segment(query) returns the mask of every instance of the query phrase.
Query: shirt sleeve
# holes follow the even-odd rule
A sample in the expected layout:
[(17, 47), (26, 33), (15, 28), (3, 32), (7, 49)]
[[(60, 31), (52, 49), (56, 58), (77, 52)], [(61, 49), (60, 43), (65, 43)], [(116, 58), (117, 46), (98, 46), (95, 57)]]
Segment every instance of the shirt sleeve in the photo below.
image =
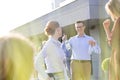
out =
[(42, 51), (39, 53), (38, 54), (35, 59), (34, 63), (35, 65), (35, 69), (37, 70), (39, 79), (42, 80), (46, 80), (48, 77), (47, 73), (45, 71), (45, 66), (44, 59)]
[(67, 50), (70, 50), (71, 48), (71, 46), (68, 40), (67, 42), (66, 40), (65, 45)]
[(100, 54), (101, 53), (101, 49), (100, 48), (97, 44), (94, 46), (89, 45), (89, 52), (87, 52), (91, 55), (93, 53)]

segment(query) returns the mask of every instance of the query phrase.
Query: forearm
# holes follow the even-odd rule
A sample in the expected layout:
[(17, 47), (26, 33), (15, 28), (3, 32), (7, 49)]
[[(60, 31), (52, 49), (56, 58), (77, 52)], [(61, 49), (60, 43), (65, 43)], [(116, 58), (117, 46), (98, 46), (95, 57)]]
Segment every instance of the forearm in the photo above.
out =
[(111, 31), (109, 29), (105, 28), (106, 35), (108, 40), (111, 40)]
[(39, 54), (35, 60), (35, 69), (36, 69), (38, 73), (40, 78), (43, 80), (48, 80), (49, 77), (45, 71), (45, 66), (43, 57), (40, 55)]
[(111, 40), (111, 36), (110, 23), (110, 19), (106, 19), (103, 23), (103, 25), (105, 32), (107, 36), (107, 39), (110, 40)]

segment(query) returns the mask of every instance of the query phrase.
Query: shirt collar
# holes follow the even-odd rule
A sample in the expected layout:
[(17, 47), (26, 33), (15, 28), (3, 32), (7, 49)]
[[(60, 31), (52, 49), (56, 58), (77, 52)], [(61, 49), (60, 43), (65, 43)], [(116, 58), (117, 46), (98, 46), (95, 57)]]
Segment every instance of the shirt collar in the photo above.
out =
[(77, 38), (84, 37), (88, 36), (85, 34), (82, 36), (76, 35)]
[(50, 40), (52, 40), (52, 42), (58, 45), (61, 45), (60, 41), (57, 40), (52, 37), (49, 37)]

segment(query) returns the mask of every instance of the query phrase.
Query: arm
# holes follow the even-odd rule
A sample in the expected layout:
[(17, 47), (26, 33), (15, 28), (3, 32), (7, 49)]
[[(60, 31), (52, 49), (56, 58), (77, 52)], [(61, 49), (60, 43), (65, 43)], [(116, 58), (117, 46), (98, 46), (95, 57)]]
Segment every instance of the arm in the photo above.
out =
[(35, 68), (40, 75), (39, 76), (41, 77), (38, 77), (42, 80), (50, 80), (49, 76), (48, 76), (46, 72), (45, 74), (45, 68), (44, 59), (42, 55), (42, 52), (40, 52), (37, 56), (35, 60), (35, 64), (34, 62), (35, 66)]
[(103, 23), (103, 26), (107, 36), (107, 40), (109, 45), (111, 44), (111, 37), (112, 35), (110, 29), (110, 19), (106, 19)]
[(89, 54), (92, 54), (93, 52), (99, 54), (101, 53), (101, 50), (99, 46), (93, 38), (90, 40), (89, 41)]
[(93, 53), (100, 54), (101, 53), (101, 49), (100, 49), (99, 45), (95, 44), (95, 46), (93, 46), (89, 45), (89, 54), (91, 55)]
[(67, 35), (64, 34), (62, 38), (62, 42), (63, 40), (62, 45), (63, 47), (64, 45), (64, 49), (65, 47), (67, 51), (68, 49), (68, 52), (71, 48), (70, 42), (67, 40)]
[(96, 44), (97, 45), (93, 46), (93, 52), (99, 54), (101, 53), (101, 51), (100, 47)]

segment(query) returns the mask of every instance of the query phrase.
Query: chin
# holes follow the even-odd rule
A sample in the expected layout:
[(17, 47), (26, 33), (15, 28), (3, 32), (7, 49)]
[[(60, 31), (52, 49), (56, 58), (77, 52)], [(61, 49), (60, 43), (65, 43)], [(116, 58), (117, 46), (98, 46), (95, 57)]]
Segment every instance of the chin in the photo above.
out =
[(62, 37), (62, 33), (61, 35), (58, 37)]

